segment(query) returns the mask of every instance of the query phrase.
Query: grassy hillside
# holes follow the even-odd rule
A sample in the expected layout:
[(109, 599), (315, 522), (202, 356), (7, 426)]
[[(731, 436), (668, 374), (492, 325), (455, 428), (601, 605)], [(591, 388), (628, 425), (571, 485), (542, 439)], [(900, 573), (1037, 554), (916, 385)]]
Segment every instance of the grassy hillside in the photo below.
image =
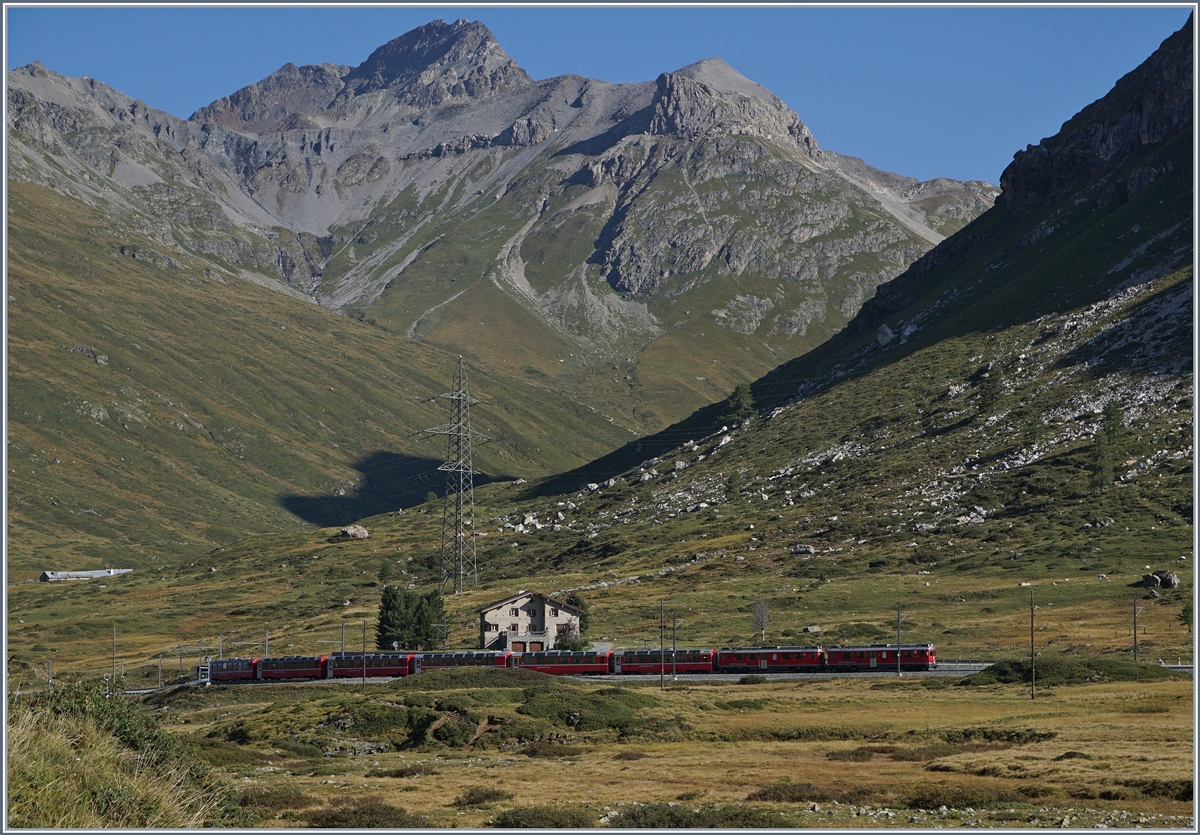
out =
[[(1039, 648), (1045, 653), (1129, 655), (1136, 598), (1143, 658), (1189, 657), (1192, 637), (1176, 620), (1192, 591), (1192, 269), (1162, 270), (1188, 254), (1186, 178), (1179, 169), (1136, 196), (1061, 228), (1057, 248), (1021, 245), (1046, 216), (1009, 217), (995, 209), (964, 232), (991, 235), (979, 251), (903, 280), (855, 325), (803, 360), (785, 365), (752, 386), (763, 413), (746, 427), (721, 428), (718, 405), (577, 470), (525, 487), (500, 482), (477, 489), (480, 587), (449, 599), (451, 647), (476, 645), (476, 607), (526, 586), (554, 593), (579, 588), (593, 609), (593, 637), (629, 646), (657, 643), (659, 601), (682, 618), (679, 641), (690, 646), (750, 641), (750, 607), (762, 596), (772, 613), (768, 641), (808, 643), (891, 639), (900, 602), (905, 639), (936, 642), (942, 657), (1015, 657), (1027, 652), (1029, 593), (1036, 595)], [(155, 681), (159, 653), (182, 662), (218, 645), (252, 647), (270, 630), (272, 651), (317, 653), (372, 623), (382, 588), (375, 577), (386, 560), (396, 580), (423, 590), (438, 583), (440, 502), (365, 519), (369, 540), (331, 543), (336, 527), (255, 536), (214, 551), (190, 530), (144, 556), (137, 572), (102, 583), (9, 586), (10, 650), (33, 676), (51, 658), (61, 667), (108, 668), (113, 629), (135, 680)], [(203, 412), (207, 399), (176, 388), (103, 387), (105, 378), (143, 353), (106, 320), (85, 336), (46, 333), (44, 356), (91, 370), (97, 392), (79, 392), (12, 419), (12, 517), (31, 534), (14, 544), (10, 578), (44, 567), (38, 545), (80, 549), (98, 543), (103, 530), (76, 526), (78, 541), (64, 544), (49, 522), (91, 517), (86, 506), (61, 501), (89, 484), (64, 477), (40, 494), (37, 479), (82, 459), (31, 441), (63, 420), (95, 433), (90, 500), (139, 533), (150, 490), (133, 494), (119, 458), (152, 454), (131, 441), (162, 436), (149, 408), (175, 409), (174, 450), (145, 470), (186, 481), (190, 454), (226, 478), (253, 472), (254, 455), (279, 454), (259, 439), (253, 386), (237, 414)], [(284, 460), (300, 471), (344, 454), (341, 437), (368, 420), (383, 421), (382, 406), (329, 394), (375, 377), (357, 370), (351, 379), (296, 362), (336, 328), (357, 369), (367, 367), (370, 327), (289, 303), (274, 326), (316, 319), (299, 343), (278, 343), (286, 360), (233, 356), (175, 375), (197, 387), (242, 379), (241, 362), (264, 363), (271, 379), (309, 370), (275, 397), (299, 387), (309, 398), (280, 411), (315, 440)], [(559, 439), (542, 447), (556, 461), (587, 447), (587, 432), (561, 428), (564, 415), (497, 392), (479, 428), (496, 436), (498, 419)], [(266, 526), (285, 516), (266, 502), (273, 486), (246, 479), (202, 484), (221, 495), (182, 506), (194, 530), (223, 505)], [(55, 323), (55, 297), (25, 278), (27, 256), (14, 263), (11, 396), (36, 380), (19, 316), (40, 291), (42, 320)], [(1153, 599), (1139, 583), (1146, 568), (1175, 570), (1183, 584)], [(485, 470), (516, 474), (511, 443), (480, 447)], [(408, 426), (434, 425), (445, 420), (412, 394)], [(321, 500), (344, 501), (346, 512), (395, 509), (356, 497), (331, 497), (332, 477)], [(1120, 423), (1102, 452), (1096, 436), (1109, 403)], [(68, 348), (94, 342), (108, 366)], [(425, 391), (444, 391), (427, 362)], [(1183, 140), (1157, 149), (1168, 158), (1187, 149)], [(395, 461), (384, 454), (368, 460), (386, 474)], [(543, 527), (515, 533), (531, 512)], [(897, 335), (881, 347), (879, 319)], [(206, 441), (183, 414), (213, 430)]]
[[(427, 492), (443, 490), (444, 439), (413, 434), (448, 421), (448, 408), (437, 396), (449, 390), (457, 357), (191, 262), (159, 255), (151, 241), (113, 229), (104, 211), (26, 184), (13, 183), (9, 192), (8, 352), (9, 454), (9, 572), (23, 578), (48, 568), (149, 567), (259, 532), (338, 524), (423, 501)], [(519, 372), (472, 376), (476, 426), (498, 442), (480, 448), (475, 463), (491, 478), (535, 477), (580, 463), (630, 437), (604, 417), (546, 388), (529, 385)], [(568, 446), (555, 441), (565, 432), (578, 439)]]

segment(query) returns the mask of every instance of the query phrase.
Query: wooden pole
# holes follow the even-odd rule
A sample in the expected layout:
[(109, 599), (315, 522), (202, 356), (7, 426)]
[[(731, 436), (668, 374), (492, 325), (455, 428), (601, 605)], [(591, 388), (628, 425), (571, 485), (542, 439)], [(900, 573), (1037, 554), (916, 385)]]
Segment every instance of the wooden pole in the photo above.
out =
[(664, 603), (660, 598), (660, 689), (665, 689), (665, 634)]
[(1034, 593), (1031, 589), (1030, 596), (1030, 649), (1031, 671), (1031, 700), (1035, 699), (1035, 664), (1034, 641)]
[(366, 620), (363, 618), (362, 658), (362, 683), (365, 689), (366, 681)]

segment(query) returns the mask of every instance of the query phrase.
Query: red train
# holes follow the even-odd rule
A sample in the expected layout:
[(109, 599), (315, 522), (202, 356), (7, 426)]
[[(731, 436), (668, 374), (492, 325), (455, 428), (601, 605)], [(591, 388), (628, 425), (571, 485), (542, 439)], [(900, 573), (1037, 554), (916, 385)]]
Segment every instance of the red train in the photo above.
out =
[(349, 653), (315, 657), (295, 656), (268, 658), (210, 660), (209, 677), (213, 682), (358, 677), (393, 677), (417, 674), (424, 670), (453, 667), (519, 667), (539, 672), (563, 675), (694, 673), (845, 672), (894, 670), (917, 671), (937, 669), (936, 653), (933, 644), (816, 647), (761, 647), (710, 649), (588, 651), (500, 652), (478, 651), (430, 653)]

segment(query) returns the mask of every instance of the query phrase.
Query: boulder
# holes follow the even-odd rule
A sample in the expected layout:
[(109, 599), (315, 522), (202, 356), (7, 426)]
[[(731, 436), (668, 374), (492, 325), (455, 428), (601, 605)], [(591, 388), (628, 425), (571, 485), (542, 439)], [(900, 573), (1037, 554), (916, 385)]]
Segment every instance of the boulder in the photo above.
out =
[(356, 540), (368, 538), (369, 534), (366, 528), (360, 525), (352, 524), (342, 529), (341, 534), (347, 538)]
[(1173, 589), (1179, 587), (1180, 580), (1177, 574), (1168, 570), (1157, 570), (1152, 573), (1159, 579), (1159, 583), (1163, 588)]
[(1153, 588), (1161, 586), (1161, 578), (1156, 574), (1151, 573), (1143, 575), (1142, 580), (1144, 586)]

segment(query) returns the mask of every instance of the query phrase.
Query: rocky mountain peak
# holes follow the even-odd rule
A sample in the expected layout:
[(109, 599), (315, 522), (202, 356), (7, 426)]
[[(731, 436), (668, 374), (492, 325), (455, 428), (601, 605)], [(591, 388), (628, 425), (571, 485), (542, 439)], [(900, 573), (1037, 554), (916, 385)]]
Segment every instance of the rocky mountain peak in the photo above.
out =
[(313, 65), (297, 66), (289, 62), (265, 79), (250, 85), (197, 111), (190, 117), (189, 121), (219, 125), (238, 131), (258, 134), (288, 129), (299, 114), (314, 113), (325, 110), (344, 86), (343, 77), (350, 67), (328, 63)]
[(1113, 90), (1066, 122), (1058, 134), (1015, 154), (1014, 159), (999, 178), (1003, 192), (996, 202), (1023, 214), (1046, 205), (1088, 181), (1099, 177), (1141, 146), (1160, 143), (1190, 126), (1193, 112), (1193, 23), (1191, 15), (1183, 27), (1166, 40), (1145, 62), (1119, 80)]
[(692, 138), (711, 132), (756, 136), (768, 140), (793, 142), (811, 157), (818, 157), (820, 150), (810, 131), (781, 99), (739, 73), (720, 58), (711, 58), (659, 76), (651, 108), (649, 134), (676, 135)]
[(384, 89), (396, 91), (399, 103), (421, 108), (434, 106), (450, 99), (477, 99), (531, 83), (530, 77), (502, 49), (489, 29), (481, 23), (460, 19), (451, 24), (438, 20), (417, 28), (381, 46), (363, 63), (345, 75), (345, 96), (357, 96)]

